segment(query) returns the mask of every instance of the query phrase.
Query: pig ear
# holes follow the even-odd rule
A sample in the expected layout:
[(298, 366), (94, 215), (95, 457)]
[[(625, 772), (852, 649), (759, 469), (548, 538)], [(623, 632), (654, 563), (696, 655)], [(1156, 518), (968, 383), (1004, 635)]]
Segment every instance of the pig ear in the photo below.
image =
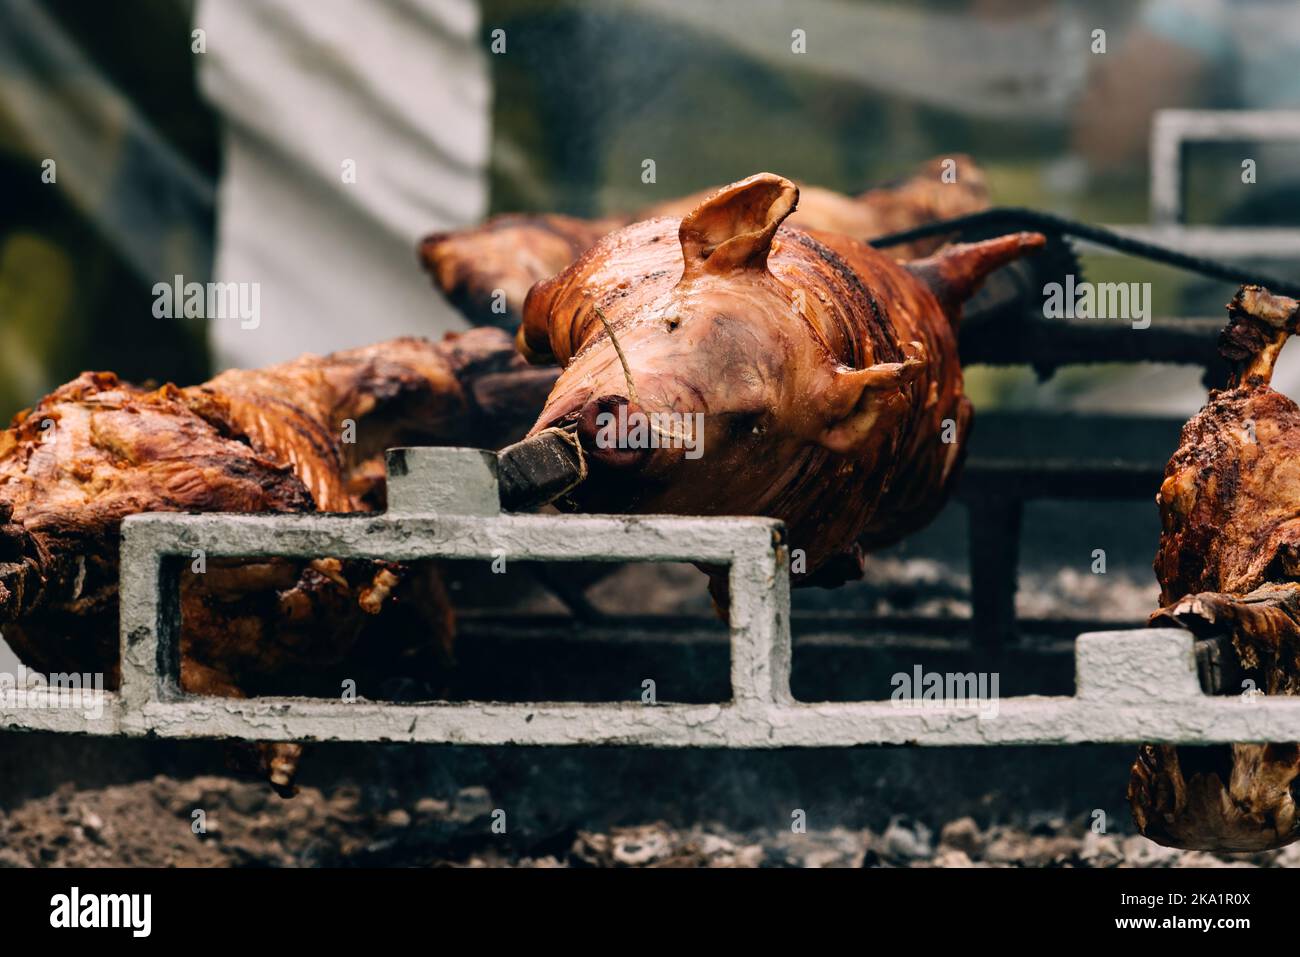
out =
[(679, 234), (684, 260), (684, 280), (706, 272), (716, 273), (734, 269), (764, 268), (773, 237), (780, 224), (796, 207), (799, 189), (789, 180), (771, 173), (760, 173), (723, 188), (698, 206), (681, 221)]
[(902, 390), (917, 378), (926, 366), (926, 350), (921, 342), (910, 342), (906, 348), (907, 357), (904, 361), (877, 364), (864, 369), (836, 371), (829, 390), (830, 421), (818, 438), (818, 443), (830, 451), (840, 454), (850, 454), (866, 449), (874, 436), (891, 435), (899, 417), (910, 407), (910, 400)]
[(550, 364), (556, 361), (551, 340), (552, 309), (555, 296), (560, 284), (558, 276), (538, 282), (532, 286), (526, 296), (522, 312), (522, 320), (515, 337), (516, 348), (530, 364)]

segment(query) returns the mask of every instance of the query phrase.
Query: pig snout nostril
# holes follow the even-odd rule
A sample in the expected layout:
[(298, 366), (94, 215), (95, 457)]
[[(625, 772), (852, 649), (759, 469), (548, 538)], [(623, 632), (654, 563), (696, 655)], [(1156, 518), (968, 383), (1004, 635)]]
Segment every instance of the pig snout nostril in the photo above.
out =
[(638, 420), (644, 415), (636, 404), (621, 396), (608, 395), (589, 401), (583, 408), (578, 421), (578, 437), (589, 458), (601, 464), (617, 468), (630, 468), (642, 463), (650, 452), (649, 443), (639, 441), (639, 434), (645, 431), (637, 428)]

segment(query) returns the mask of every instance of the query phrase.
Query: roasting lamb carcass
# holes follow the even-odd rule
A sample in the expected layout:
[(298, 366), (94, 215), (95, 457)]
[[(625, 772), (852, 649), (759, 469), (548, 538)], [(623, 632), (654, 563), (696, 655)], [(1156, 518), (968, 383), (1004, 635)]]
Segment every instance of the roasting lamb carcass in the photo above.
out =
[[(1219, 349), (1234, 369), (1226, 389), (1212, 392), (1206, 405), (1183, 429), (1179, 447), (1170, 459), (1157, 500), (1162, 518), (1161, 543), (1154, 563), (1164, 608), (1152, 617), (1152, 625), (1185, 627), (1201, 638), (1229, 641), (1238, 675), (1266, 694), (1300, 694), (1300, 406), (1270, 387), (1273, 369), (1281, 349), (1300, 324), (1300, 302), (1247, 285), (1233, 299)], [(1286, 743), (1183, 748), (1144, 744), (1132, 769), (1129, 797), (1135, 821), (1145, 837), (1170, 846), (1219, 851), (1254, 851), (1282, 846), (1300, 837), (1295, 791), (1300, 770), (1300, 744)]]
[[(355, 512), (383, 508), (383, 450), (408, 443), (481, 445), (513, 439), (525, 429), (519, 418), (540, 405), (554, 377), (552, 371), (527, 369), (502, 331), (481, 329), (437, 343), (405, 338), (323, 357), (310, 356), (262, 370), (231, 370), (198, 387), (145, 389), (123, 383), (110, 373), (88, 373), (54, 391), (0, 434), (0, 620), (5, 638), (22, 660), (39, 671), (103, 672), (110, 689), (118, 684), (118, 556), (120, 523), (129, 514), (154, 511), (287, 512)], [(353, 650), (367, 623), (380, 614), (414, 617), (420, 626), (402, 632), (422, 644), (412, 654), (435, 654), (451, 637), (451, 613), (435, 575), (387, 563), (322, 558), (213, 561), (180, 575), (181, 688), (189, 693), (243, 696), (274, 686), (274, 681), (337, 664)], [(290, 788), (296, 745), (265, 747), (273, 784)]]
[[(475, 323), (514, 326), (519, 322), (525, 297), (532, 284), (555, 276), (604, 235), (637, 221), (661, 217), (684, 217), (712, 194), (708, 190), (644, 208), (633, 215), (587, 220), (570, 216), (513, 214), (497, 216), (480, 227), (430, 235), (422, 242), (419, 256), (441, 291)], [(800, 206), (790, 221), (801, 228), (829, 231), (867, 240), (934, 221), (983, 210), (988, 204), (988, 192), (982, 171), (966, 156), (932, 159), (908, 179), (851, 197), (816, 186), (800, 185)], [(904, 259), (930, 253), (944, 240), (940, 237), (894, 248), (891, 253)]]
[[(535, 285), (528, 297), (518, 338), (521, 351), (534, 362), (558, 362), (564, 370), (533, 430), (573, 428), (587, 452), (589, 475), (569, 496), (566, 505), (583, 511), (772, 516), (786, 521), (789, 548), (804, 552), (807, 573), (795, 582), (822, 581), (860, 574), (859, 543), (872, 547), (891, 542), (928, 521), (940, 507), (957, 469), (971, 417), (957, 355), (955, 328), (961, 306), (989, 271), (1043, 245), (1042, 235), (1025, 233), (949, 248), (934, 258), (904, 264), (849, 237), (783, 226), (801, 195), (792, 181), (766, 172), (723, 188), (684, 217), (644, 221), (606, 236), (556, 278)], [(650, 426), (656, 440), (609, 442), (615, 422), (643, 422), (655, 414), (667, 425)], [(714, 576), (714, 595), (721, 600), (723, 577)]]

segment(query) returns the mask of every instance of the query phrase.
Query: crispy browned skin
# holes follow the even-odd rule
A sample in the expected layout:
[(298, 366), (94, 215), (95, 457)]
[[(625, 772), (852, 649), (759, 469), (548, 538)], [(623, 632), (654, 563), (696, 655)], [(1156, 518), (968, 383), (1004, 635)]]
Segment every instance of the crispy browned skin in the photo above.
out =
[(506, 214), (494, 217), (479, 227), (433, 234), (423, 239), (418, 250), (421, 262), (451, 303), (475, 323), (505, 325), (517, 322), (527, 292), (535, 282), (555, 275), (604, 235), (632, 220), (623, 216), (592, 220), (556, 214)]
[[(589, 476), (570, 497), (572, 506), (590, 511), (769, 515), (786, 521), (791, 549), (803, 550), (809, 576), (837, 556), (855, 553), (860, 537), (873, 544), (891, 539), (930, 519), (954, 474), (971, 415), (957, 358), (954, 326), (960, 304), (988, 271), (1043, 243), (1037, 234), (1022, 234), (950, 249), (935, 259), (905, 266), (852, 238), (782, 226), (801, 194), (791, 181), (766, 172), (724, 188), (682, 220), (663, 218), (635, 224), (603, 238), (564, 272), (530, 291), (518, 337), (521, 351), (536, 362), (557, 362), (565, 369), (534, 428), (574, 427), (589, 455)], [(599, 418), (624, 406), (631, 412), (703, 414), (703, 453), (693, 460), (680, 448), (601, 448)], [(601, 315), (613, 330), (629, 365), (626, 374)], [(952, 442), (941, 440), (948, 419)]]
[[(1230, 318), (1220, 343), (1220, 351), (1235, 367), (1228, 389), (1211, 393), (1207, 405), (1184, 426), (1180, 446), (1168, 464), (1157, 500), (1162, 518), (1162, 536), (1155, 563), (1164, 609), (1152, 617), (1152, 625), (1187, 627), (1201, 637), (1230, 636), (1242, 673), (1266, 694), (1300, 694), (1300, 446), (1300, 407), (1269, 386), (1279, 351), (1300, 320), (1300, 302), (1272, 295), (1259, 287), (1244, 287), (1229, 306)], [(1133, 768), (1128, 794), (1136, 823), (1144, 835), (1164, 845), (1211, 850), (1258, 850), (1281, 846), (1300, 837), (1292, 786), (1300, 769), (1300, 749), (1294, 744), (1238, 744), (1211, 749), (1177, 749), (1168, 745), (1144, 745)]]
[[(951, 158), (936, 158), (925, 162), (912, 176), (892, 184), (871, 189), (856, 196), (849, 196), (820, 187), (796, 182), (799, 193), (799, 206), (789, 217), (786, 224), (804, 229), (834, 233), (865, 241), (934, 221), (971, 213), (988, 207), (988, 191), (984, 174), (969, 156), (959, 155)], [(684, 217), (718, 191), (712, 187), (684, 197), (647, 207), (634, 216), (635, 220), (663, 217)], [(911, 259), (931, 253), (943, 243), (941, 236), (891, 248), (888, 253), (898, 258)], [(957, 177), (955, 182), (944, 182), (945, 162), (950, 159)]]
[[(120, 381), (110, 373), (86, 373), (43, 399), (0, 434), (0, 616), (6, 639), (25, 662), (41, 671), (104, 672), (110, 688), (118, 682), (117, 573), (119, 527), (124, 516), (147, 511), (287, 512), (368, 510), (383, 506), (381, 451), (405, 443), (484, 443), (518, 430), (519, 414), (483, 411), (503, 390), (483, 387), (496, 377), (511, 376), (524, 387), (514, 395), (527, 408), (537, 409), (553, 376), (525, 368), (505, 333), (485, 328), (440, 342), (403, 339), (323, 357), (310, 356), (263, 370), (231, 370), (198, 387), (142, 389)], [(181, 682), (187, 692), (236, 696), (256, 692), (274, 679), (336, 664), (352, 650), (367, 621), (399, 602), (425, 626), (408, 632), (435, 652), (451, 640), (451, 613), (437, 580), (386, 562), (319, 560), (210, 561), (201, 575), (187, 562), (180, 581), (182, 619)], [(288, 787), (295, 745), (271, 749), (275, 783)]]
[[(602, 236), (632, 222), (661, 217), (683, 217), (717, 190), (711, 189), (647, 207), (633, 214), (590, 220), (558, 215), (501, 215), (479, 227), (430, 235), (421, 243), (420, 258), (437, 285), (459, 309), (476, 322), (511, 325), (519, 320), (527, 291), (534, 283), (555, 276)], [(790, 222), (805, 229), (826, 231), (866, 240), (926, 223), (984, 209), (989, 204), (985, 176), (969, 157), (959, 155), (927, 161), (911, 178), (852, 197), (816, 186), (800, 185), (800, 205)], [(915, 258), (937, 249), (943, 238), (933, 238), (889, 250), (899, 258)], [(955, 172), (956, 182), (944, 181), (947, 170)]]

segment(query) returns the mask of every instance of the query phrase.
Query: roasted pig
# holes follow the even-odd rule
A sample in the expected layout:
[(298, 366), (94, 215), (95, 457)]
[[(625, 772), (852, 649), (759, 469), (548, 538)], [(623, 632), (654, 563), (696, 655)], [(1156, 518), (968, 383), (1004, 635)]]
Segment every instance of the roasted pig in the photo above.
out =
[[(1163, 608), (1152, 618), (1152, 625), (1186, 627), (1200, 638), (1225, 643), (1240, 685), (1222, 689), (1230, 693), (1300, 694), (1300, 406), (1270, 387), (1274, 365), (1284, 344), (1300, 323), (1300, 303), (1248, 285), (1233, 299), (1219, 349), (1233, 369), (1227, 389), (1211, 392), (1208, 403), (1183, 429), (1179, 447), (1168, 463), (1157, 499), (1163, 530), (1155, 564)], [(1160, 744), (1144, 744), (1132, 769), (1128, 795), (1136, 824), (1145, 836), (1168, 846), (1219, 851), (1255, 851), (1282, 846), (1300, 837), (1295, 798), (1300, 762), (1300, 745), (1287, 743), (1181, 748)]]
[[(605, 234), (634, 222), (659, 217), (684, 217), (712, 194), (708, 190), (645, 208), (631, 215), (589, 220), (559, 215), (501, 215), (479, 227), (431, 235), (422, 242), (419, 256), (440, 290), (475, 323), (513, 327), (519, 324), (524, 298), (533, 284), (556, 275)], [(816, 186), (800, 185), (800, 205), (791, 222), (801, 227), (838, 233), (864, 240), (985, 208), (989, 198), (982, 171), (966, 156), (931, 159), (908, 180), (850, 197)], [(941, 237), (895, 248), (891, 253), (904, 259), (932, 252), (942, 241)]]
[[(1023, 233), (947, 249), (933, 258), (904, 264), (850, 237), (782, 225), (795, 210), (801, 191), (788, 179), (765, 172), (719, 190), (684, 217), (651, 219), (608, 234), (558, 276), (533, 286), (518, 336), (521, 351), (534, 362), (557, 363), (564, 369), (533, 430), (574, 429), (587, 454), (588, 476), (561, 505), (583, 511), (769, 515), (786, 521), (796, 583), (831, 583), (860, 575), (859, 546), (883, 546), (928, 521), (941, 505), (959, 464), (971, 416), (957, 355), (955, 329), (962, 304), (991, 270), (1043, 245), (1042, 235)], [(713, 576), (713, 592), (723, 605), (722, 576)]]
[[(120, 522), (130, 514), (153, 511), (350, 512), (383, 508), (383, 449), (405, 443), (486, 445), (515, 438), (543, 400), (555, 374), (526, 367), (503, 332), (483, 328), (439, 343), (407, 338), (323, 357), (310, 356), (262, 370), (231, 370), (198, 387), (141, 389), (106, 373), (87, 373), (54, 391), (0, 434), (0, 616), (4, 637), (25, 663), (41, 672), (103, 672), (110, 689), (118, 684), (117, 568)], [(201, 555), (180, 574), (181, 687), (190, 693), (240, 696), (275, 687), (277, 681), (336, 665), (352, 651), (367, 624), (382, 613), (412, 618), (419, 627), (385, 626), (420, 644), (406, 652), (436, 657), (451, 639), (451, 612), (434, 573), (373, 561), (305, 560), (205, 561)], [(290, 789), (297, 747), (280, 744), (262, 749), (273, 785)]]

